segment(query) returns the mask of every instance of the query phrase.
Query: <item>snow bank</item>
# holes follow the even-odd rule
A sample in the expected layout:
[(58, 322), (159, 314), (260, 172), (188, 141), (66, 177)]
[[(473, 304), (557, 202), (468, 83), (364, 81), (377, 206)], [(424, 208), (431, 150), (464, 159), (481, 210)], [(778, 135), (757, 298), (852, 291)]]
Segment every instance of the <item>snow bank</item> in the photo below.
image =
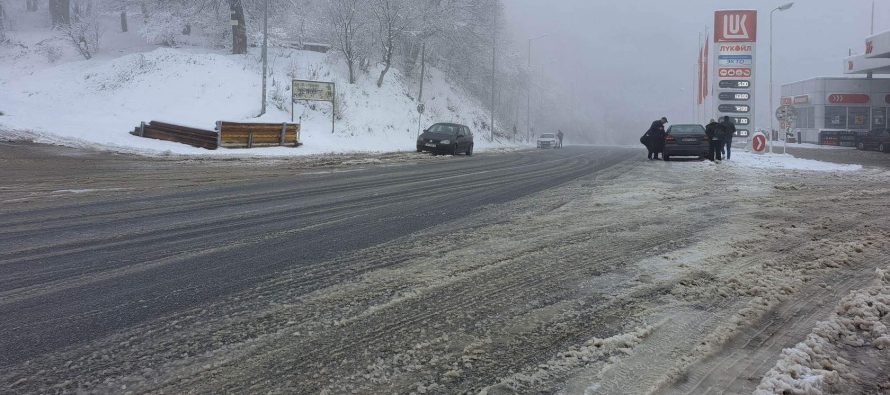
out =
[(806, 170), (811, 171), (852, 171), (861, 170), (863, 166), (857, 165), (839, 164), (806, 159), (802, 159), (786, 154), (765, 154), (761, 155), (742, 151), (732, 151), (732, 160), (723, 162), (723, 164), (744, 168), (765, 169)]
[(857, 370), (850, 367), (858, 361), (852, 362), (842, 357), (842, 353), (865, 347), (873, 347), (890, 353), (890, 333), (887, 326), (890, 325), (890, 277), (886, 271), (878, 269), (876, 273), (876, 285), (853, 292), (842, 300), (831, 317), (827, 320), (819, 323), (806, 340), (789, 349), (785, 349), (776, 365), (764, 376), (755, 393), (760, 395), (793, 393), (802, 394), (845, 393), (845, 386), (860, 379), (856, 375)]
[(538, 369), (530, 372), (514, 374), (502, 380), (498, 384), (484, 388), (478, 394), (485, 395), (500, 393), (522, 393), (538, 384), (546, 382), (586, 365), (597, 363), (608, 363), (613, 362), (622, 355), (628, 354), (647, 337), (652, 333), (656, 326), (636, 327), (630, 332), (617, 334), (607, 338), (594, 338), (581, 345), (572, 347), (568, 350), (563, 352), (543, 364), (538, 365)]

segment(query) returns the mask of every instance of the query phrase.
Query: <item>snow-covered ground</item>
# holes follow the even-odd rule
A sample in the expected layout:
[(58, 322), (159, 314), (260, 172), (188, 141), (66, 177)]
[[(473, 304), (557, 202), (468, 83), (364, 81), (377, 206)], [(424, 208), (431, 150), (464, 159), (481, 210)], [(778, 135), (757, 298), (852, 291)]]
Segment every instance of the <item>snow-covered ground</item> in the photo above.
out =
[[(130, 33), (118, 32), (114, 15), (106, 16), (101, 53), (91, 60), (84, 60), (48, 29), (49, 22), (45, 13), (26, 13), (13, 8), (17, 18), (24, 18), (13, 33), (13, 44), (0, 46), (0, 132), (0, 139), (22, 139), (73, 146), (86, 146), (149, 154), (167, 153), (193, 155), (300, 155), (333, 152), (413, 151), (419, 124), (416, 101), (418, 80), (404, 77), (397, 69), (391, 69), (382, 88), (376, 87), (376, 68), (353, 85), (347, 83), (346, 67), (337, 55), (277, 48), (270, 49), (268, 112), (260, 118), (261, 66), (258, 48), (251, 48), (250, 54), (239, 56), (201, 46), (166, 48), (148, 44), (138, 34), (142, 18), (132, 16)], [(331, 103), (296, 104), (294, 117), (302, 124), (302, 147), (210, 151), (179, 144), (136, 137), (127, 133), (143, 121), (160, 120), (212, 130), (216, 121), (275, 122), (290, 121), (290, 81), (295, 78), (336, 82), (340, 100), (341, 119), (336, 120), (335, 133), (331, 132)], [(425, 126), (437, 122), (456, 122), (468, 125), (476, 134), (476, 149), (481, 150), (514, 145), (509, 142), (487, 141), (488, 132), (481, 127), (489, 117), (483, 104), (446, 80), (440, 71), (430, 67), (424, 89), (425, 114), (420, 124)]]
[(814, 160), (795, 158), (794, 156), (786, 154), (757, 154), (741, 151), (732, 151), (732, 160), (723, 162), (719, 165), (726, 165), (746, 168), (763, 169), (807, 170), (818, 171), (853, 171), (862, 169), (862, 166), (858, 165), (839, 164)]

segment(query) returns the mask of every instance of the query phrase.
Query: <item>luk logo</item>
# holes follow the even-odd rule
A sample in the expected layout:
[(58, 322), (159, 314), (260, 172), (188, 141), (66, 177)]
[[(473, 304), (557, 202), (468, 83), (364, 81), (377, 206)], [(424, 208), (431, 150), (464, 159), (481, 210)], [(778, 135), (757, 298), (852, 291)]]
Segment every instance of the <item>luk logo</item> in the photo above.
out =
[(756, 11), (717, 11), (715, 14), (715, 25), (716, 29), (715, 42), (756, 42), (757, 15)]
[(749, 40), (750, 38), (747, 27), (747, 15), (735, 15), (727, 14), (723, 16), (723, 37), (727, 39)]
[(751, 68), (719, 68), (718, 73), (719, 77), (724, 78), (750, 78), (752, 74)]

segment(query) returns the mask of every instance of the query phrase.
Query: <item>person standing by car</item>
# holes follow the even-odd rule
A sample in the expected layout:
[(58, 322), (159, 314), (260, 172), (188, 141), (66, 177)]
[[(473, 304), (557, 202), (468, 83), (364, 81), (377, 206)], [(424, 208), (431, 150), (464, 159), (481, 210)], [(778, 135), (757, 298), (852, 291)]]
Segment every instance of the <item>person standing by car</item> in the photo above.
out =
[(561, 130), (558, 130), (557, 136), (558, 140), (558, 148), (563, 148), (563, 144), (564, 134)]
[(721, 125), (721, 131), (723, 132), (721, 137), (722, 145), (725, 149), (725, 159), (730, 161), (731, 154), (731, 150), (732, 142), (736, 129), (734, 124), (729, 116), (725, 116)]
[(647, 147), (649, 150), (649, 159), (659, 160), (659, 154), (662, 154), (664, 149), (664, 142), (666, 134), (665, 129), (665, 125), (669, 122), (665, 116), (660, 119), (653, 122), (646, 134), (648, 143)]
[(718, 138), (718, 130), (721, 126), (712, 118), (707, 126), (706, 125), (705, 131), (709, 144), (708, 160), (712, 161), (718, 160), (722, 160), (721, 150), (722, 152), (722, 141)]

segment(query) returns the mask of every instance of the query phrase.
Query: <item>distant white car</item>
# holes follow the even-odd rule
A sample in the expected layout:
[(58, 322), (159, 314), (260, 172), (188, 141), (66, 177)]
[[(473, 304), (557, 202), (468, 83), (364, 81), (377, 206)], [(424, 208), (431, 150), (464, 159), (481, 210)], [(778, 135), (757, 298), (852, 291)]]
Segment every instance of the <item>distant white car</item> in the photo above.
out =
[(552, 133), (545, 133), (540, 136), (537, 140), (537, 148), (541, 149), (558, 148), (558, 139), (556, 135)]

